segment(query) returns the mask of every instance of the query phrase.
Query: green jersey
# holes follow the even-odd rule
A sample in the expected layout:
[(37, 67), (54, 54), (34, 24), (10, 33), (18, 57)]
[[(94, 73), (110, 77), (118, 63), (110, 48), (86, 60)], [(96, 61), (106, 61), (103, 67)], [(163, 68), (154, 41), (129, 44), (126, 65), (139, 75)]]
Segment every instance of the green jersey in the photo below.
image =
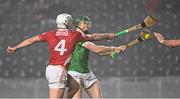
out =
[(88, 64), (89, 54), (89, 50), (85, 48), (82, 46), (85, 42), (80, 42), (76, 44), (75, 49), (72, 56), (69, 66), (68, 71), (75, 71), (81, 73), (89, 73), (90, 71), (90, 66)]

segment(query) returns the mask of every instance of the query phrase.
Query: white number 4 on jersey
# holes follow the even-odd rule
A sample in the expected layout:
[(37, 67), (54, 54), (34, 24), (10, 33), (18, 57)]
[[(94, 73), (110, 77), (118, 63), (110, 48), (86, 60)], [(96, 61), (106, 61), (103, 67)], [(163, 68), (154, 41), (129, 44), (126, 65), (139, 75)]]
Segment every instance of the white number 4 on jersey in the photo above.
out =
[(65, 40), (61, 40), (56, 46), (54, 50), (57, 51), (61, 52), (60, 53), (60, 55), (63, 55), (66, 50), (67, 52), (67, 49), (65, 49)]

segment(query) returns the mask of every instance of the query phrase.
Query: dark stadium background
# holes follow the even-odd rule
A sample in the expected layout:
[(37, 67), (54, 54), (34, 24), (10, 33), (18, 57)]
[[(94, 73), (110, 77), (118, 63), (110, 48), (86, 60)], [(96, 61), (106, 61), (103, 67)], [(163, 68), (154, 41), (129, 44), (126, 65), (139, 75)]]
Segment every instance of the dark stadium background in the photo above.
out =
[[(69, 13), (76, 17), (82, 15), (88, 15), (92, 20), (92, 27), (91, 32), (117, 32), (140, 22), (153, 10), (159, 21), (157, 25), (150, 29), (151, 31), (162, 32), (166, 39), (176, 39), (180, 38), (180, 9), (180, 0), (0, 0), (0, 98), (13, 98), (26, 97), (43, 98), (48, 96), (48, 85), (44, 75), (45, 75), (45, 69), (48, 63), (48, 53), (47, 44), (38, 43), (20, 50), (16, 53), (12, 55), (6, 54), (6, 48), (10, 45), (14, 45), (25, 39), (56, 27), (55, 20), (57, 15), (61, 13)], [(171, 48), (161, 45), (154, 39), (147, 41), (130, 48), (119, 56), (116, 60), (113, 60), (109, 57), (100, 57), (92, 53), (91, 53), (89, 62), (95, 73), (100, 81), (102, 88), (104, 98), (129, 98), (133, 97), (138, 98), (143, 98), (152, 97), (161, 98), (180, 97), (180, 48)], [(116, 46), (127, 43), (129, 41), (135, 39), (140, 31), (136, 31), (136, 33), (132, 33), (112, 41), (106, 41), (94, 42), (97, 44), (102, 44), (112, 46), (112, 45)], [(88, 97), (84, 92), (83, 97)]]

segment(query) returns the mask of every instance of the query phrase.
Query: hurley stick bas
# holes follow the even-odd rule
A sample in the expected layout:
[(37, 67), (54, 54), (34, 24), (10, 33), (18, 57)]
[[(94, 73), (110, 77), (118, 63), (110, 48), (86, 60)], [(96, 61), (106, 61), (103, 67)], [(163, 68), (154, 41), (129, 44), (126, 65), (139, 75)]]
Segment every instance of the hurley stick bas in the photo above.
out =
[(126, 34), (126, 33), (130, 33), (129, 32), (144, 28), (148, 27), (152, 27), (154, 25), (158, 22), (157, 18), (153, 17), (155, 16), (149, 15), (144, 19), (144, 21), (127, 29), (124, 30), (116, 33), (115, 35), (119, 37), (120, 37)]

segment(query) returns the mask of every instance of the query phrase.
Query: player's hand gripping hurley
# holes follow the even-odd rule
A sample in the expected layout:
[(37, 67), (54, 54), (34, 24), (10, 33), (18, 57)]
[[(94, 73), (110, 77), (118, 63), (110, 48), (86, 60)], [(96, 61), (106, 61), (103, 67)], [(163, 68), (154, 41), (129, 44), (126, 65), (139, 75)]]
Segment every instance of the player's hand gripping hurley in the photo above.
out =
[[(140, 36), (136, 39), (130, 42), (126, 45), (127, 47), (127, 48), (137, 44), (143, 41), (151, 39), (152, 37), (149, 30), (148, 29), (144, 29), (140, 34)], [(115, 52), (112, 52), (111, 56), (113, 59), (117, 58), (117, 57), (119, 53), (118, 53), (114, 51)]]

